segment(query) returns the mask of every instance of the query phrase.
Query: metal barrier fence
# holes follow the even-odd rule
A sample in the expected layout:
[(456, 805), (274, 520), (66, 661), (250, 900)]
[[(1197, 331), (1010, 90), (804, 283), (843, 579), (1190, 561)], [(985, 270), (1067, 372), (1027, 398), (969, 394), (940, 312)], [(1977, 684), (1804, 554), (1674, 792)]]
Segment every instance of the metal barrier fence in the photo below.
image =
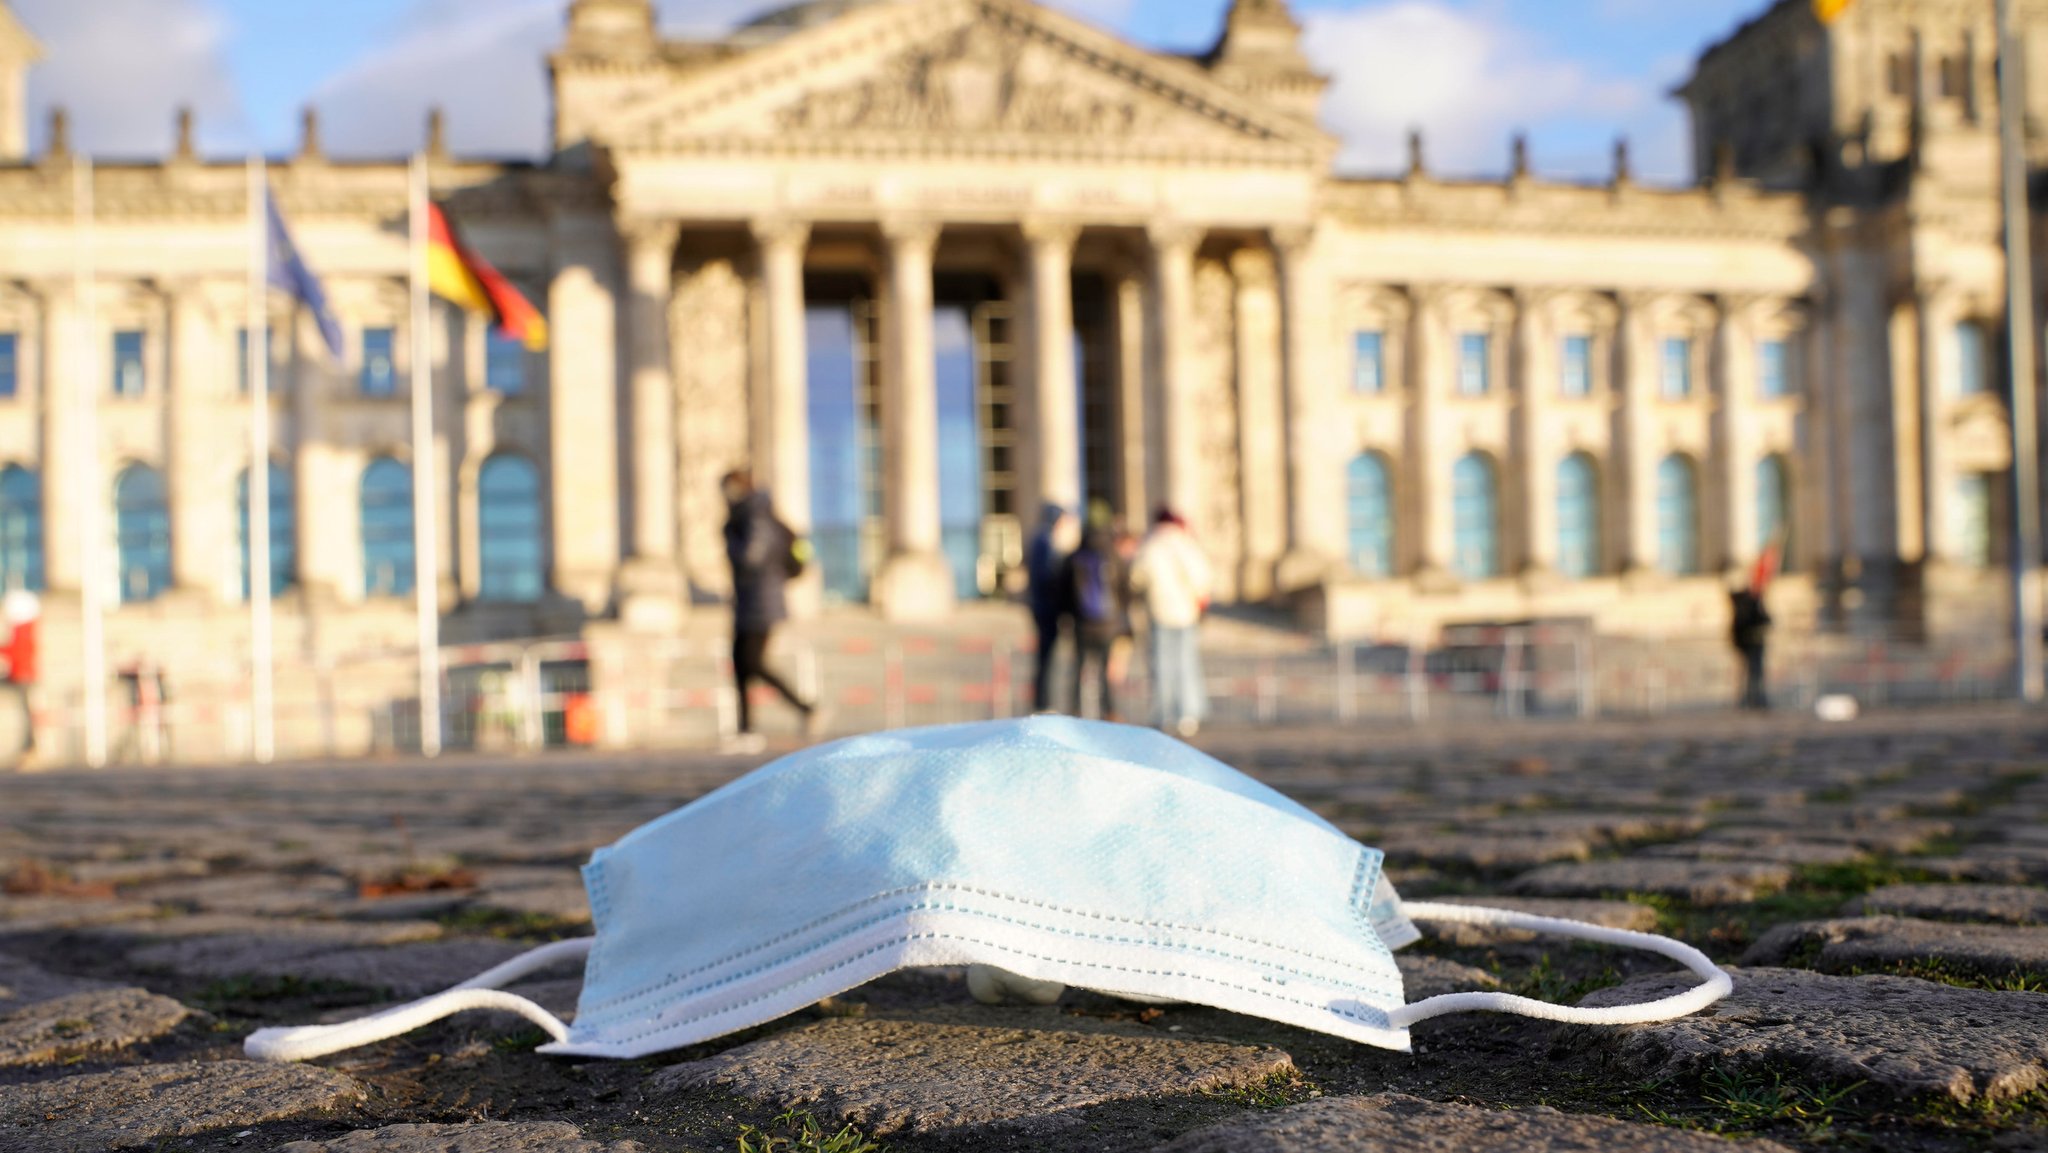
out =
[[(1660, 715), (1730, 709), (1740, 693), (1740, 663), (1726, 647), (1706, 641), (1644, 641), (1592, 636), (1563, 625), (1450, 629), (1439, 646), (1291, 644), (1260, 652), (1212, 651), (1204, 657), (1210, 724), (1228, 727), (1323, 725), (1370, 726)], [(522, 754), (564, 746), (647, 748), (704, 746), (736, 731), (738, 711), (727, 644), (679, 639), (609, 646), (569, 638), (444, 649), (444, 731), (449, 749)], [(1004, 718), (1031, 713), (1034, 652), (1017, 638), (904, 635), (779, 643), (771, 661), (807, 696), (830, 707), (835, 734)], [(1824, 695), (1851, 695), (1865, 708), (1997, 700), (2012, 693), (2013, 663), (2009, 642), (1969, 638), (1936, 645), (1815, 634), (1783, 636), (1772, 648), (1769, 670), (1773, 706), (1806, 710)], [(279, 757), (293, 759), (402, 753), (418, 748), (418, 703), (403, 693), (413, 672), (409, 654), (388, 655), (280, 678), (277, 725)], [(242, 760), (249, 756), (249, 700), (240, 685), (156, 693), (151, 678), (139, 675), (112, 696), (110, 746), (117, 763)], [(80, 760), (79, 701), (37, 694), (30, 703), (43, 763)], [(1129, 653), (1109, 711), (1087, 685), (1082, 711), (1144, 723), (1154, 719), (1145, 645)], [(795, 730), (798, 716), (757, 685), (754, 712), (766, 732)], [(1050, 699), (1062, 708), (1072, 701), (1072, 647), (1060, 647)]]

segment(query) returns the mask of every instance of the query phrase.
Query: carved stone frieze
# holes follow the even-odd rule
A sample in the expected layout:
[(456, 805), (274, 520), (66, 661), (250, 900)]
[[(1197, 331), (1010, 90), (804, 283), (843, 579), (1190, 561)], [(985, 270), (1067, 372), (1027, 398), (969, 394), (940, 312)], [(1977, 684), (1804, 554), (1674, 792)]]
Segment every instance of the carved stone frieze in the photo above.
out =
[(678, 505), (682, 523), (681, 555), (688, 580), (701, 591), (724, 594), (731, 584), (721, 533), (727, 511), (718, 484), (725, 471), (748, 464), (745, 446), (749, 445), (749, 332), (747, 283), (730, 261), (714, 259), (682, 275), (670, 307), (671, 348), (677, 389)]

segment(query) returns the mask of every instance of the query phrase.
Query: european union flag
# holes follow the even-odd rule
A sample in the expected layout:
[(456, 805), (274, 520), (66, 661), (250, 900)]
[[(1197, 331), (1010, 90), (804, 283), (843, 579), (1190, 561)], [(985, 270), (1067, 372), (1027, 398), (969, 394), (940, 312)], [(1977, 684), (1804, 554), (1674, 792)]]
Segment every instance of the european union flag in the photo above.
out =
[(273, 195), (266, 195), (268, 231), (268, 282), (272, 287), (287, 293), (311, 312), (332, 356), (338, 360), (343, 356), (344, 339), (341, 328), (329, 305), (323, 286), (299, 254)]

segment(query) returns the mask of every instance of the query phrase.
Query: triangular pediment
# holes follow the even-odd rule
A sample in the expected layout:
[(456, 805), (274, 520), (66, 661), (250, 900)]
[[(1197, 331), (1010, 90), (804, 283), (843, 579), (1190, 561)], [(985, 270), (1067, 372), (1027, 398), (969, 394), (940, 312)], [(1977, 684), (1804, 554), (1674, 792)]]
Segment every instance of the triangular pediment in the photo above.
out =
[(1008, 153), (1101, 151), (1144, 157), (1173, 151), (1305, 162), (1325, 159), (1330, 140), (1317, 129), (1213, 82), (1197, 64), (1147, 53), (1079, 21), (1024, 0), (900, 0), (857, 9), (828, 24), (799, 32), (678, 80), (674, 87), (616, 115), (595, 134), (604, 146), (627, 152), (758, 145), (811, 150), (1000, 150)]

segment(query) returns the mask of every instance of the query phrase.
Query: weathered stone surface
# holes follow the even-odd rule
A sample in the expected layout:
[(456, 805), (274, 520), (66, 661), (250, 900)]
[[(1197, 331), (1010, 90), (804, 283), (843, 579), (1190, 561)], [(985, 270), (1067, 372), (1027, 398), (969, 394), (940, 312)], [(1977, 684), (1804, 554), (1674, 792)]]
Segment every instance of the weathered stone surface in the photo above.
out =
[(35, 1003), (52, 1000), (88, 990), (112, 987), (108, 982), (51, 973), (38, 966), (5, 954), (0, 954), (0, 1012), (10, 1012)]
[(374, 989), (382, 989), (405, 998), (448, 989), (527, 950), (523, 945), (497, 940), (472, 939), (423, 942), (388, 947), (349, 949), (302, 956), (271, 969), (250, 971), (252, 975), (284, 976), (294, 975), (310, 979), (333, 981)]
[(152, 903), (132, 900), (88, 900), (50, 896), (0, 896), (0, 935), (144, 921), (157, 915), (158, 907)]
[(1625, 1150), (1635, 1153), (1785, 1153), (1785, 1147), (1769, 1141), (1737, 1142), (1684, 1130), (1564, 1113), (1549, 1108), (1503, 1111), (1434, 1102), (1392, 1093), (1365, 1097), (1330, 1098), (1268, 1112), (1257, 1112), (1188, 1134), (1157, 1149), (1155, 1153), (1602, 1153)]
[(1903, 866), (1952, 881), (1981, 882), (1999, 884), (2048, 884), (2048, 847), (2007, 844), (1977, 847), (1951, 857), (1926, 857), (1910, 858), (1900, 862)]
[[(1623, 901), (1588, 899), (1538, 898), (1509, 896), (1455, 896), (1441, 899), (1443, 903), (1495, 907), (1547, 917), (1586, 922), (1606, 927), (1642, 931), (1652, 931), (1657, 925), (1657, 911), (1646, 905)], [(1422, 926), (1426, 936), (1459, 946), (1478, 947), (1508, 942), (1539, 941), (1539, 935), (1528, 931), (1437, 922)]]
[(1025, 1129), (1056, 1128), (1075, 1123), (1072, 1112), (1104, 1103), (1251, 1085), (1294, 1068), (1291, 1058), (1279, 1050), (1106, 1032), (1064, 1032), (943, 1025), (906, 1021), (842, 1019), (793, 1029), (702, 1061), (676, 1066), (653, 1079), (656, 1091), (713, 1087), (779, 1107), (803, 1106), (878, 1136), (900, 1133), (924, 1134), (999, 1125)]
[(1485, 970), (1439, 957), (1409, 952), (1396, 954), (1396, 962), (1402, 977), (1405, 998), (1410, 1001), (1446, 993), (1498, 988), (1500, 981)]
[(1569, 836), (1523, 836), (1446, 833), (1404, 834), (1387, 837), (1379, 843), (1389, 857), (1428, 864), (1455, 864), (1477, 869), (1517, 869), (1558, 861), (1584, 861), (1590, 857), (1592, 845), (1587, 839)]
[(1703, 840), (1653, 846), (1638, 851), (1637, 856), (1708, 861), (1751, 861), (1795, 866), (1852, 864), (1866, 859), (1868, 854), (1851, 844), (1789, 841), (1744, 843)]
[(2019, 885), (1923, 884), (1886, 886), (1849, 901), (1841, 910), (1848, 916), (1891, 914), (1936, 920), (1985, 921), (2019, 925), (2048, 925), (2048, 888)]
[(1776, 965), (1808, 957), (1812, 966), (1824, 971), (1839, 972), (1932, 960), (1975, 972), (2048, 971), (2048, 927), (1967, 924), (1881, 916), (1875, 917), (1783, 924), (1771, 928), (1742, 956), (1743, 965)]
[(160, 1038), (193, 1014), (191, 1009), (173, 1000), (140, 989), (118, 988), (85, 991), (0, 1014), (0, 1067), (53, 1063), (94, 1053), (114, 1051)]
[(405, 921), (368, 924), (322, 920), (300, 920), (243, 915), (205, 913), (181, 917), (155, 917), (148, 921), (95, 928), (92, 935), (110, 941), (148, 946), (157, 942), (180, 941), (201, 938), (262, 938), (288, 942), (302, 942), (311, 947), (339, 948), (396, 944), (437, 939), (445, 933), (441, 925), (426, 921)]
[(1507, 886), (1511, 892), (1536, 896), (1589, 897), (1626, 893), (1660, 894), (1702, 905), (1738, 903), (1781, 891), (1793, 878), (1789, 867), (1769, 863), (1691, 861), (1635, 857), (1604, 861), (1544, 866), (1515, 879)]
[(275, 1153), (642, 1153), (644, 1147), (635, 1141), (605, 1142), (587, 1140), (576, 1126), (562, 1122), (486, 1122), (471, 1124), (407, 1124), (353, 1132), (340, 1137), (296, 1142), (278, 1147)]
[(164, 1139), (313, 1115), (361, 1103), (364, 1088), (348, 1075), (313, 1066), (224, 1061), (135, 1067), (23, 1085), (0, 1086), (0, 1149), (34, 1150), (38, 1153), (84, 1153), (152, 1146)]
[[(1767, 1062), (1782, 1064), (1832, 1082), (1863, 1081), (1886, 1092), (1949, 1097), (1959, 1101), (2011, 1098), (2048, 1083), (2048, 995), (1968, 989), (1891, 976), (1837, 977), (1796, 970), (1761, 968), (1731, 970), (1736, 985), (1731, 997), (1699, 1013), (1672, 1022), (1582, 1031), (1592, 1044), (1610, 1046), (1637, 1074)], [(1603, 1006), (1641, 1002), (1675, 993), (1696, 983), (1689, 975), (1658, 975), (1592, 993), (1581, 1004)]]
[(1692, 814), (1545, 812), (1509, 816), (1486, 822), (1475, 831), (1490, 834), (1588, 838), (1608, 844), (1620, 844), (1690, 835), (1701, 831), (1706, 825), (1705, 819)]

